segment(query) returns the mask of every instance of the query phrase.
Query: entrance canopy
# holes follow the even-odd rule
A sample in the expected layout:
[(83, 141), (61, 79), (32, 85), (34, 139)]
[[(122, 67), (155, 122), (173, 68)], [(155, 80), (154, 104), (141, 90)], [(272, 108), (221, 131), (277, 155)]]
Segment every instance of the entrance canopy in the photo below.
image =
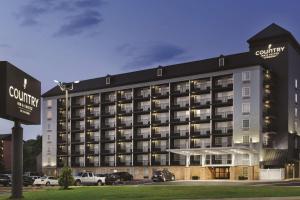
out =
[(259, 152), (254, 149), (247, 147), (212, 147), (210, 148), (197, 148), (189, 149), (191, 148), (185, 149), (169, 149), (166, 151), (173, 153), (187, 156), (198, 155), (206, 155), (211, 154), (215, 155), (230, 154), (259, 154), (257, 153)]

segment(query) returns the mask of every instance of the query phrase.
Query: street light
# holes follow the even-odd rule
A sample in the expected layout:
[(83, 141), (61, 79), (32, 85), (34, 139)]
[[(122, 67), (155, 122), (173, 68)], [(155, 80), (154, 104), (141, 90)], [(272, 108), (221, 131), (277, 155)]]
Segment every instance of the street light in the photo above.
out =
[(69, 148), (68, 125), (68, 105), (69, 91), (72, 91), (74, 88), (74, 84), (76, 84), (80, 82), (81, 81), (76, 81), (68, 83), (62, 82), (55, 80), (54, 81), (60, 88), (62, 92), (65, 92), (65, 98), (66, 114), (66, 135), (67, 141), (66, 139), (67, 153), (67, 167), (69, 167)]

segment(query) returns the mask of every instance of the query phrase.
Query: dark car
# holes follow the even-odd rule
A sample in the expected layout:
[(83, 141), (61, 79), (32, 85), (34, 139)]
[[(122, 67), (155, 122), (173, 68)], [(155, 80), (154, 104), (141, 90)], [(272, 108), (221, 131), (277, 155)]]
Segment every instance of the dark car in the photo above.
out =
[(4, 186), (8, 186), (11, 185), (11, 180), (9, 176), (8, 175), (0, 174), (0, 184)]
[(34, 178), (27, 176), (24, 175), (23, 178), (23, 185), (26, 186), (33, 185), (34, 179)]
[(169, 171), (165, 169), (164, 170), (160, 170), (156, 171), (153, 172), (152, 180), (155, 182), (161, 182), (170, 181), (174, 181), (175, 179), (175, 175)]
[(115, 172), (117, 173), (113, 173), (106, 176), (106, 184), (114, 184), (126, 181), (131, 181), (133, 180), (133, 176), (127, 172)]

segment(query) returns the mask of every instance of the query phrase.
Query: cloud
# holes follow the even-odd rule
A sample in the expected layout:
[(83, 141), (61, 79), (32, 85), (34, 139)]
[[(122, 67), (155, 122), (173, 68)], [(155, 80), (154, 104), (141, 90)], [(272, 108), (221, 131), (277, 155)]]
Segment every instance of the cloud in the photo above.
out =
[(102, 17), (100, 13), (95, 11), (86, 11), (86, 12), (79, 14), (75, 16), (70, 17), (67, 23), (62, 25), (57, 33), (55, 33), (55, 36), (70, 36), (79, 34), (83, 32), (84, 30), (92, 28), (96, 26), (102, 22), (103, 21)]
[(136, 69), (146, 67), (148, 67), (155, 64), (160, 63), (166, 62), (177, 58), (185, 54), (186, 50), (178, 46), (172, 44), (162, 43), (160, 44), (153, 44), (144, 49), (142, 48), (134, 47), (128, 44), (125, 44), (118, 47), (117, 50), (121, 53), (126, 56), (130, 56), (131, 57), (131, 61), (124, 66), (125, 69)]
[(39, 0), (30, 0), (28, 3), (22, 6), (16, 15), (17, 19), (19, 20), (21, 25), (30, 27), (44, 24), (43, 21), (47, 16), (47, 20), (51, 19), (55, 20), (58, 27), (54, 35), (57, 36), (71, 36), (87, 32), (92, 28), (100, 24), (103, 20), (100, 10), (101, 6), (106, 3), (102, 0)]

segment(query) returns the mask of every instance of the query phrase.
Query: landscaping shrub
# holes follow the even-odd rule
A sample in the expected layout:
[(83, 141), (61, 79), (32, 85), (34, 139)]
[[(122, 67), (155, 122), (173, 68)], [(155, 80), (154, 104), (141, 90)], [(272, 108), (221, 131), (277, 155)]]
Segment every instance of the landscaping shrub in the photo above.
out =
[(64, 167), (62, 170), (62, 172), (59, 178), (59, 185), (64, 189), (68, 189), (69, 187), (70, 186), (74, 184), (74, 179), (72, 175), (72, 169), (68, 167)]

